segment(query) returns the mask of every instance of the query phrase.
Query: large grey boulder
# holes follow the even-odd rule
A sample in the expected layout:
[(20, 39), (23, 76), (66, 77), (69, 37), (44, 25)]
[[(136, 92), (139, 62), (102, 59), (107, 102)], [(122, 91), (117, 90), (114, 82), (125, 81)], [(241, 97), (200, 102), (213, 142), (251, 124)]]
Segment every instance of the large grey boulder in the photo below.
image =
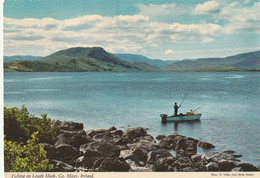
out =
[(93, 139), (92, 139), (84, 133), (78, 133), (68, 132), (66, 133), (62, 133), (57, 136), (57, 142), (56, 140), (55, 146), (57, 146), (61, 144), (67, 144), (71, 145), (76, 148), (79, 149), (80, 146), (87, 143), (93, 142)]
[(76, 158), (78, 158), (80, 155), (79, 151), (74, 147), (70, 145), (66, 144), (61, 144), (55, 147), (57, 159), (63, 161), (67, 163), (74, 163)]
[(177, 151), (182, 150), (190, 154), (196, 154), (197, 152), (197, 145), (196, 141), (184, 138), (182, 138), (178, 140), (176, 144), (175, 149)]
[(168, 150), (164, 149), (160, 149), (155, 151), (150, 151), (147, 155), (147, 159), (146, 164), (150, 164), (151, 165), (155, 163), (159, 158), (162, 158), (171, 157), (172, 155)]
[(130, 167), (125, 161), (124, 159), (118, 158), (114, 158), (102, 157), (97, 159), (94, 165), (95, 171), (108, 172), (125, 172), (129, 171)]
[(44, 143), (43, 145), (43, 149), (47, 152), (46, 155), (46, 157), (50, 160), (52, 160), (57, 159), (56, 150), (55, 146), (47, 143)]
[(175, 160), (173, 157), (167, 157), (165, 158), (159, 158), (153, 165), (152, 170), (156, 172), (160, 172), (173, 171), (172, 163), (173, 164)]
[(159, 145), (167, 149), (169, 149), (176, 150), (177, 144), (179, 140), (184, 139), (188, 139), (184, 136), (180, 135), (169, 135), (165, 137), (160, 140)]
[(202, 165), (206, 165), (211, 162), (218, 162), (223, 159), (224, 160), (233, 160), (232, 156), (221, 153), (215, 152), (208, 152), (206, 153), (201, 155), (201, 161)]
[(138, 127), (134, 128), (127, 128), (124, 132), (122, 136), (125, 137), (131, 141), (132, 141), (137, 138), (140, 137), (142, 137), (146, 135), (147, 133), (145, 129), (141, 127)]
[(109, 143), (103, 142), (92, 142), (91, 144), (90, 142), (84, 150), (85, 152), (83, 160), (83, 165), (88, 168), (92, 168), (93, 165), (95, 160), (100, 157), (105, 157), (114, 158), (119, 157), (120, 153), (120, 149), (116, 146)]
[(83, 124), (81, 123), (69, 121), (65, 121), (53, 120), (52, 123), (57, 125), (60, 129), (68, 131), (70, 131), (83, 130)]

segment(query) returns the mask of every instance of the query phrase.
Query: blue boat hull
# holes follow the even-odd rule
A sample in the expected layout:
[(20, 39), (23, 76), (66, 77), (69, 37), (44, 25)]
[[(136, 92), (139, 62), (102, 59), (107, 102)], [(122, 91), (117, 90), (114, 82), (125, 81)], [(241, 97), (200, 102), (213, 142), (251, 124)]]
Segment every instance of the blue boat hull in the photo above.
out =
[(182, 115), (172, 116), (168, 116), (165, 114), (161, 114), (161, 116), (162, 122), (175, 121), (195, 121), (200, 120), (202, 114), (186, 115), (187, 114)]

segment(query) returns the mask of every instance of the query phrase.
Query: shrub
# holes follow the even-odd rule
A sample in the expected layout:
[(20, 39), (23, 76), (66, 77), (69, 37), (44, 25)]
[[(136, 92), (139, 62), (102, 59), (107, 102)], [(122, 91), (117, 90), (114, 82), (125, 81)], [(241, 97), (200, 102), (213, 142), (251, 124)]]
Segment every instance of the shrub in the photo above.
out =
[(22, 105), (21, 109), (15, 108), (17, 107), (9, 108), (4, 107), (4, 131), (7, 140), (17, 141), (21, 141), (26, 142), (31, 136), (34, 132), (38, 132), (38, 138), (40, 142), (50, 143), (54, 143), (56, 141), (56, 137), (59, 133), (59, 128), (55, 125), (51, 125), (51, 119), (47, 118), (47, 114), (42, 114), (40, 118), (30, 115), (26, 107)]
[(46, 158), (46, 151), (44, 151), (43, 146), (43, 145), (39, 143), (38, 134), (38, 132), (36, 132), (32, 134), (31, 139), (27, 141), (27, 144), (22, 146), (16, 142), (9, 141), (5, 139), (4, 142), (4, 165), (5, 171), (10, 172), (39, 172), (50, 171), (53, 167)]

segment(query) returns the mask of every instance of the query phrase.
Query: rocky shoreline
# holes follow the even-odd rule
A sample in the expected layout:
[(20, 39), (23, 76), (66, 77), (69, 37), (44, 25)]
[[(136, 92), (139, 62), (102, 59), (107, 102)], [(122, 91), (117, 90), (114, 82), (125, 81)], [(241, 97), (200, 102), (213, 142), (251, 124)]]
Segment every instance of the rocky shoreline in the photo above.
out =
[[(242, 155), (234, 155), (232, 149), (221, 153), (217, 152), (208, 152), (204, 154), (197, 154), (197, 146), (201, 147), (205, 149), (215, 148), (213, 144), (180, 135), (167, 135), (169, 136), (160, 135), (155, 138), (160, 141), (158, 143), (151, 135), (147, 134), (147, 130), (141, 127), (131, 128), (127, 128), (125, 131), (119, 130), (114, 127), (107, 129), (91, 130), (85, 131), (82, 123), (71, 122), (67, 121), (51, 121), (61, 129), (60, 133), (55, 144), (44, 143), (44, 149), (47, 153), (47, 157), (55, 167), (50, 171), (65, 172), (78, 172), (82, 171), (101, 172), (156, 172), (160, 171), (167, 172), (195, 172), (230, 171), (260, 171), (260, 168), (248, 163), (242, 162), (236, 158)], [(173, 156), (170, 151), (175, 151), (177, 155)]]

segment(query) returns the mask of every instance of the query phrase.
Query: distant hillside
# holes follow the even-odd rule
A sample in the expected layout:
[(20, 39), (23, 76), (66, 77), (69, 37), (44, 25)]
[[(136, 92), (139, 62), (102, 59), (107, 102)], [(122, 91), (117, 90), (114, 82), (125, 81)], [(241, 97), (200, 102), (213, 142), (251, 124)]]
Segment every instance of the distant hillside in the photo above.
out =
[(172, 61), (166, 61), (158, 59), (151, 59), (141, 55), (133, 54), (114, 54), (117, 56), (121, 59), (125, 61), (132, 62), (144, 62), (154, 66), (161, 67), (165, 67), (165, 66), (170, 64), (174, 62)]
[(41, 58), (40, 56), (21, 56), (18, 55), (14, 56), (4, 56), (4, 62), (10, 62), (14, 61), (23, 60), (29, 61)]
[(71, 48), (64, 50), (59, 51), (48, 56), (32, 61), (17, 61), (5, 63), (5, 70), (8, 71), (114, 71), (119, 72), (142, 71), (154, 71), (155, 67), (148, 64), (142, 63), (142, 65), (138, 65), (134, 63), (127, 62), (122, 60), (118, 57), (110, 53), (106, 52), (103, 48), (97, 47), (89, 48), (78, 47), (74, 48)]
[(165, 67), (166, 70), (193, 70), (210, 68), (212, 70), (218, 68), (228, 68), (249, 69), (260, 69), (260, 51), (255, 51), (257, 52), (252, 52), (240, 54), (223, 58), (203, 58), (195, 60), (190, 60), (192, 61), (187, 60), (179, 61), (171, 64)]
[(113, 54), (106, 52), (103, 48), (97, 47), (90, 48), (86, 47), (75, 47), (59, 51), (48, 56), (40, 58), (36, 56), (15, 56), (3, 57), (7, 60), (15, 60), (13, 61), (4, 63), (4, 71), (29, 71), (33, 72), (50, 71), (63, 71), (70, 72), (77, 71), (81, 72), (88, 71), (86, 72), (101, 71), (126, 72), (137, 72), (141, 71), (143, 72), (147, 71), (151, 72), (168, 71), (260, 71), (260, 51), (258, 51), (240, 54), (223, 58), (204, 58), (188, 60), (174, 61), (167, 61), (150, 59), (142, 55), (130, 54)]

